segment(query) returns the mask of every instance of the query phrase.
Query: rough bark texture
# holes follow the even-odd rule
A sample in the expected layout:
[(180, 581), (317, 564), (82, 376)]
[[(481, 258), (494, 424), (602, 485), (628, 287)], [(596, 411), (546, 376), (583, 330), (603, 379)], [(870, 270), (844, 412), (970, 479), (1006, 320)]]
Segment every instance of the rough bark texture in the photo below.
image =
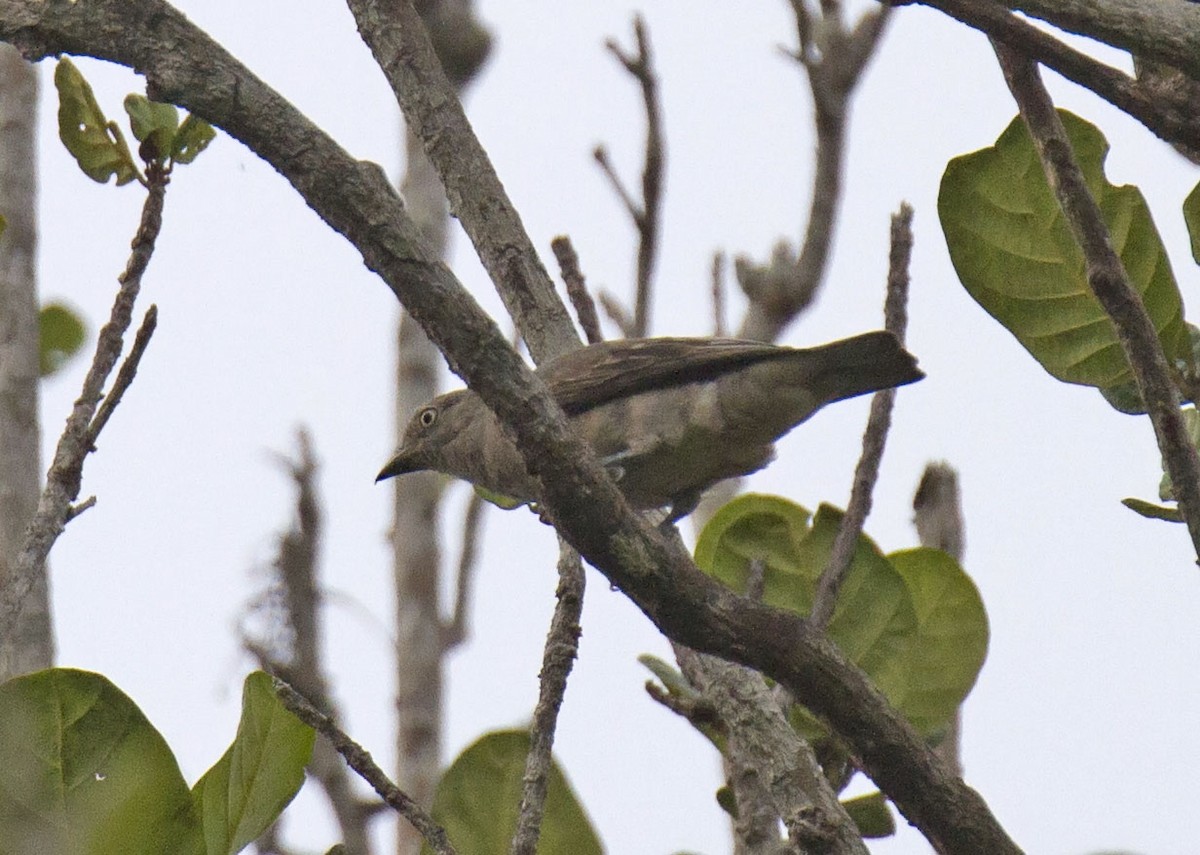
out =
[[(41, 470), (38, 421), (39, 369), (39, 311), (35, 272), (36, 248), (36, 136), (38, 84), (36, 70), (7, 44), (0, 47), (0, 211), (8, 225), (0, 239), (0, 588), (9, 584), (15, 555), (23, 545), (26, 527), (37, 508)], [(37, 567), (9, 644), (0, 650), (0, 680), (50, 666), (54, 655), (47, 567)]]

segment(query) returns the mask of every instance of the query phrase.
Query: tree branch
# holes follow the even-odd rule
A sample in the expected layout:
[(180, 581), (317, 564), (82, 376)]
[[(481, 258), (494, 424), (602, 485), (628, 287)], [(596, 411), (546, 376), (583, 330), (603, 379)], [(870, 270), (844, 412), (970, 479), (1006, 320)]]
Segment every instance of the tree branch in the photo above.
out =
[(1200, 116), (1170, 100), (1158, 97), (1139, 81), (1065, 44), (1051, 34), (1010, 13), (1003, 4), (994, 0), (917, 0), (922, 4), (935, 8), (1007, 45), (1095, 93), (1142, 123), (1152, 132), (1164, 140), (1192, 152), (1200, 150)]
[(649, 329), (649, 312), (653, 271), (657, 258), (661, 216), (661, 204), (665, 157), (665, 148), (657, 81), (645, 19), (638, 13), (634, 18), (634, 29), (637, 48), (636, 54), (626, 53), (614, 39), (607, 40), (606, 47), (639, 84), (643, 97), (647, 126), (642, 182), (642, 200), (640, 205), (635, 204), (623, 187), (600, 147), (596, 149), (596, 158), (620, 194), (635, 223), (639, 236), (632, 336), (637, 337), (647, 336)]
[(1088, 284), (1111, 320), (1130, 365), (1152, 423), (1165, 466), (1196, 551), (1200, 558), (1200, 456), (1190, 441), (1181, 415), (1179, 398), (1170, 378), (1169, 367), (1152, 321), (1112, 245), (1105, 222), (1079, 168), (1064, 129), (1034, 62), (1000, 43), (993, 43), (1003, 73), (1033, 140), (1049, 184), (1062, 209), (1068, 225), (1085, 258)]
[(305, 723), (312, 727), (328, 740), (351, 768), (365, 780), (386, 803), (413, 825), (438, 855), (457, 855), (447, 836), (445, 830), (390, 780), (365, 749), (339, 728), (329, 716), (319, 710), (295, 689), (278, 678), (275, 682), (275, 691), (282, 704)]
[(446, 77), (411, 0), (347, 0), (361, 35), (388, 79), (410, 129), (421, 139), (426, 154), (441, 178), (454, 216), (461, 222), (536, 362), (568, 351), (580, 343), (572, 323), (515, 210), (468, 121), (453, 86)]
[(545, 646), (539, 688), (539, 695), (530, 732), (531, 747), (527, 757), (523, 780), (523, 794), (515, 832), (510, 850), (513, 855), (534, 855), (537, 847), (552, 758), (552, 748), (558, 715), (565, 693), (567, 679), (577, 655), (585, 581), (584, 569), (578, 554), (563, 542), (559, 562), (559, 584), (556, 592), (557, 602)]
[(108, 415), (96, 420), (105, 382), (119, 359), (123, 346), (123, 337), (132, 320), (132, 310), (161, 228), (163, 206), (169, 174), (154, 163), (147, 167), (148, 192), (125, 269), (118, 278), (120, 284), (108, 321), (100, 330), (93, 361), (57, 446), (35, 514), (27, 529), (24, 545), (14, 560), (4, 590), (0, 592), (0, 651), (9, 649), (10, 635), (19, 623), (17, 616), (54, 543), (72, 516), (72, 504), (79, 495), (84, 461)]
[[(829, 561), (818, 583), (811, 619), (816, 626), (826, 628), (833, 615), (839, 590), (849, 570), (857, 544), (872, 503), (872, 493), (876, 481), (890, 423), (895, 396), (895, 389), (885, 389), (873, 395), (867, 426), (864, 433), (862, 454), (856, 468), (849, 502), (832, 547)], [(907, 203), (903, 203), (891, 222), (891, 248), (885, 306), (885, 327), (903, 343), (907, 324), (906, 308), (909, 280), (908, 270), (913, 242), (911, 227), (913, 211)]]

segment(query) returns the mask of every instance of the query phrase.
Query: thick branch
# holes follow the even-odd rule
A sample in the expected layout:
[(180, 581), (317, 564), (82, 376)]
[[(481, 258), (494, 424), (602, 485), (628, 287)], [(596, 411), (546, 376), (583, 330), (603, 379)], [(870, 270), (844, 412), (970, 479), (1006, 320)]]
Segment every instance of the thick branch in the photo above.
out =
[(683, 550), (670, 546), (654, 526), (633, 514), (588, 447), (575, 436), (546, 389), (504, 339), (500, 329), (424, 245), (380, 168), (355, 161), (313, 124), (170, 6), (156, 0), (28, 0), (0, 0), (0, 37), (14, 42), (31, 58), (64, 51), (96, 56), (141, 70), (155, 98), (178, 103), (235, 136), (281, 172), (333, 229), (347, 236), (446, 355), (453, 368), (476, 390), (512, 433), (532, 472), (544, 481), (543, 503), (562, 535), (615, 585), (626, 592), (666, 635), (690, 647), (753, 667), (779, 682), (841, 734), (877, 784), (942, 853), (1014, 853), (1018, 851), (977, 794), (945, 769), (919, 736), (870, 683), (823, 635), (795, 615), (743, 599), (698, 570)]
[(537, 363), (578, 346), (579, 341), (565, 309), (489, 159), (470, 126), (454, 88), (445, 75), (418, 14), (409, 0), (348, 0), (360, 32), (387, 77), (410, 129), (421, 139), (426, 153), (440, 176), (455, 217), (461, 222)]
[(1200, 117), (1167, 99), (1157, 97), (1137, 80), (1065, 44), (1054, 36), (1011, 13), (998, 0), (917, 0), (985, 33), (1052, 69), (1068, 79), (1090, 90), (1141, 122), (1163, 140), (1192, 151), (1200, 150)]
[(1181, 413), (1178, 395), (1170, 379), (1168, 364), (1152, 320), (1112, 245), (1106, 224), (1079, 168), (1064, 129), (1034, 62), (1001, 44), (993, 44), (1004, 75), (1039, 154), (1049, 184), (1059, 203), (1068, 225), (1085, 258), (1088, 283), (1110, 319), (1131, 366), (1156, 435), (1160, 451), (1196, 551), (1200, 557), (1200, 456), (1188, 437)]

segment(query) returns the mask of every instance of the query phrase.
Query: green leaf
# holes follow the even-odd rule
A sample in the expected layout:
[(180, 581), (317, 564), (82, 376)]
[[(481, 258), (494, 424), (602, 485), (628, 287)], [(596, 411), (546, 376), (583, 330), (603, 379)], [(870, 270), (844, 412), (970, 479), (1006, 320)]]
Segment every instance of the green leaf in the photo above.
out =
[[(706, 525), (696, 545), (696, 564), (741, 594), (746, 592), (753, 561), (761, 562), (764, 574), (764, 602), (805, 616), (810, 613), (818, 579), (826, 566), (843, 514), (832, 506), (822, 505), (808, 528), (809, 511), (780, 497), (746, 493), (722, 507)], [(885, 694), (898, 676), (895, 670), (918, 624), (905, 584), (870, 539), (861, 535), (829, 625), (829, 633), (845, 654), (874, 678)]]
[(61, 303), (51, 303), (42, 307), (39, 313), (39, 323), (40, 341), (39, 345), (40, 375), (46, 377), (58, 372), (81, 348), (86, 336), (84, 324), (76, 313)]
[(1200, 183), (1188, 194), (1183, 204), (1183, 213), (1190, 240), (1192, 254), (1195, 261), (1200, 265)]
[(173, 105), (151, 101), (143, 95), (131, 94), (124, 99), (124, 107), (128, 115), (135, 138), (142, 142), (139, 152), (144, 160), (165, 160), (171, 154), (179, 124), (178, 109)]
[(1178, 523), (1184, 522), (1181, 514), (1177, 508), (1159, 505), (1143, 500), (1135, 498), (1126, 498), (1122, 500), (1122, 504), (1131, 510), (1146, 518)]
[(844, 801), (843, 806), (863, 837), (869, 839), (877, 839), (895, 835), (896, 828), (893, 816), (882, 793), (875, 792)]
[(59, 59), (55, 72), (55, 84), (59, 97), (58, 117), (60, 138), (85, 174), (99, 183), (105, 183), (114, 175), (118, 185), (128, 184), (138, 176), (137, 169), (119, 128), (108, 121), (97, 103), (90, 86), (69, 59)]
[(207, 855), (233, 855), (255, 839), (273, 823), (298, 791), (304, 780), (304, 768), (311, 755), (315, 732), (282, 706), (275, 694), (270, 676), (262, 672), (253, 672), (244, 681), (242, 713), (235, 740), (222, 757), (194, 786), (192, 796), (202, 816)]
[(187, 164), (192, 162), (210, 143), (215, 138), (216, 133), (212, 126), (203, 120), (193, 115), (187, 115), (174, 138), (174, 142), (171, 152), (171, 159), (177, 163)]
[(974, 685), (986, 657), (989, 629), (983, 602), (974, 583), (951, 556), (939, 550), (923, 547), (891, 553), (888, 558), (892, 566), (904, 579), (916, 610), (918, 626), (903, 666), (904, 680), (888, 696), (922, 734), (933, 734), (947, 725)]
[[(462, 752), (439, 780), (432, 812), (433, 818), (444, 827), (459, 855), (507, 855), (515, 829), (522, 794), (525, 760), (530, 744), (528, 730), (508, 730), (486, 734)], [(600, 855), (602, 846), (581, 806), (558, 765), (553, 763), (549, 775), (544, 816), (537, 852), (543, 854)], [(421, 849), (424, 855), (432, 852), (427, 844)]]
[[(861, 536), (829, 626), (829, 634), (848, 658), (865, 671), (889, 700), (927, 736), (936, 735), (948, 722), (976, 680), (984, 658), (988, 634), (986, 616), (976, 588), (959, 566), (943, 552), (927, 549), (909, 550), (885, 557), (868, 537)], [(805, 615), (809, 614), (819, 577), (826, 567), (843, 513), (823, 504), (809, 525), (810, 515), (804, 508), (777, 497), (747, 494), (721, 508), (701, 533), (696, 548), (696, 565), (740, 593), (745, 593), (755, 564), (761, 566), (764, 602)], [(814, 720), (799, 709), (789, 715), (793, 725), (811, 740), (823, 732)]]
[[(1109, 389), (1130, 383), (1133, 374), (1108, 318), (1088, 286), (1083, 255), (1071, 235), (1022, 121), (1017, 117), (991, 147), (950, 161), (943, 176), (938, 201), (939, 215), (954, 267), (965, 288), (981, 306), (1003, 324), (1050, 374), (1063, 381)], [(1110, 230), (1113, 243), (1136, 290), (1140, 293), (1167, 355), (1171, 362), (1186, 362), (1190, 357), (1180, 294), (1167, 257), (1143, 196), (1136, 187), (1110, 185), (1103, 172), (1109, 145), (1097, 128), (1073, 114), (1059, 111), (1080, 166)]]
[(51, 669), (20, 677), (0, 685), (0, 850), (6, 855), (47, 855), (52, 852), (79, 855), (196, 855), (203, 851), (199, 823), (188, 789), (169, 747), (134, 703), (102, 675), (71, 669)]

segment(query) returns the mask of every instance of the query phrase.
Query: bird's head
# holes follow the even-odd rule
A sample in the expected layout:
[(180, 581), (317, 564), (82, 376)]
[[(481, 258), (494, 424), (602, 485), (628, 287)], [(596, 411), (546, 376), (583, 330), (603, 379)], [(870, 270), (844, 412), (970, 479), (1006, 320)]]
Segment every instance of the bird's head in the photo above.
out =
[(459, 390), (439, 396), (420, 408), (413, 416), (406, 427), (400, 449), (378, 474), (376, 481), (423, 470), (433, 470), (472, 481), (470, 450), (459, 446), (456, 441), (461, 433), (473, 424), (483, 408), (478, 398), (466, 390)]

